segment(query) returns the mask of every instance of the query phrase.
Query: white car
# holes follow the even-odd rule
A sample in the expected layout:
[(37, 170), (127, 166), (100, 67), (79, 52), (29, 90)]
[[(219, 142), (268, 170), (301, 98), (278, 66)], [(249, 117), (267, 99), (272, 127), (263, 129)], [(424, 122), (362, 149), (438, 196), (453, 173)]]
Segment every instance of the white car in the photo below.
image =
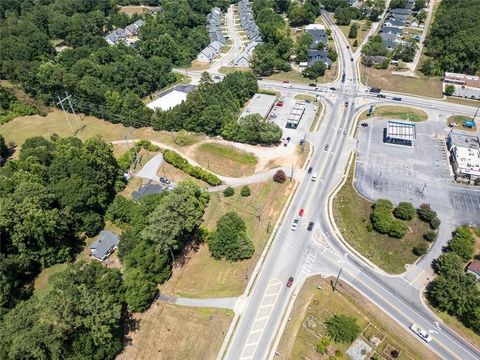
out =
[(292, 224), (291, 230), (294, 231), (296, 231), (298, 226), (299, 220), (297, 219), (295, 219)]
[(410, 327), (411, 331), (413, 332), (423, 340), (428, 343), (432, 341), (433, 339), (429, 334), (427, 331), (420, 327), (416, 324), (412, 324)]

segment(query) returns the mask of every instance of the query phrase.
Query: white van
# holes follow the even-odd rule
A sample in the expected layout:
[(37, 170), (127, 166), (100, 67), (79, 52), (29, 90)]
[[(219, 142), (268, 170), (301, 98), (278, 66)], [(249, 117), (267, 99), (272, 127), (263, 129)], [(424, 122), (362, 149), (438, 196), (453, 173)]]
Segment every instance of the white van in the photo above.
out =
[(311, 181), (316, 181), (317, 177), (317, 173), (314, 173), (311, 178)]

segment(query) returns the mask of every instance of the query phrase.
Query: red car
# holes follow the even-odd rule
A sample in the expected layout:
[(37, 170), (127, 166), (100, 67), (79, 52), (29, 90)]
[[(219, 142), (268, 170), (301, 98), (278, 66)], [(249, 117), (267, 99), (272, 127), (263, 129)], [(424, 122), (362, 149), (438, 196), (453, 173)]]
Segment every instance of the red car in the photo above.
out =
[(291, 277), (288, 279), (287, 286), (287, 287), (291, 287), (292, 283), (293, 284), (294, 279), (295, 278)]
[(283, 106), (283, 102), (282, 101), (278, 101), (276, 104), (277, 107), (282, 107)]
[(304, 210), (302, 207), (299, 212), (299, 216), (302, 217), (304, 214)]

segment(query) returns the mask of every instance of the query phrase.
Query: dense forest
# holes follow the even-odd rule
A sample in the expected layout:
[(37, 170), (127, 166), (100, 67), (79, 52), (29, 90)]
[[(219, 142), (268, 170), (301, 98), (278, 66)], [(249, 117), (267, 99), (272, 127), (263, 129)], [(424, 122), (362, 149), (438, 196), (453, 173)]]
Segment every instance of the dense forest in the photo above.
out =
[(23, 145), (19, 155), (19, 160), (8, 160), (0, 172), (0, 235), (2, 240), (0, 244), (0, 266), (2, 274), (0, 281), (0, 316), (15, 305), (21, 299), (31, 296), (31, 281), (41, 270), (54, 264), (71, 260), (81, 245), (80, 233), (94, 236), (103, 226), (103, 216), (118, 189), (123, 188), (122, 173), (113, 155), (112, 146), (99, 138), (93, 138), (83, 143), (78, 138), (61, 138), (54, 136), (51, 141), (38, 137), (28, 139)]
[[(85, 2), (70, 0), (48, 0), (39, 2), (26, 0), (20, 1), (2, 2), (0, 32), (1, 41), (0, 56), (1, 65), (0, 74), (1, 78), (20, 83), (25, 91), (49, 105), (53, 105), (67, 92), (73, 96), (76, 110), (130, 126), (150, 125), (152, 113), (140, 99), (174, 82), (177, 78), (171, 71), (172, 65), (187, 65), (209, 41), (205, 24), (206, 16), (213, 6), (219, 5), (225, 8), (229, 1), (223, 0), (162, 0), (162, 11), (156, 16), (144, 15), (145, 24), (140, 30), (139, 39), (135, 48), (125, 45), (108, 46), (103, 37), (108, 31), (132, 22), (136, 20), (118, 12), (115, 1), (104, 0)], [(63, 44), (68, 47), (57, 53), (53, 45)]]
[(428, 75), (440, 75), (446, 71), (470, 74), (478, 74), (480, 71), (480, 2), (477, 0), (442, 0), (437, 12), (429, 34), (426, 40), (426, 53), (430, 58), (421, 65), (421, 71)]

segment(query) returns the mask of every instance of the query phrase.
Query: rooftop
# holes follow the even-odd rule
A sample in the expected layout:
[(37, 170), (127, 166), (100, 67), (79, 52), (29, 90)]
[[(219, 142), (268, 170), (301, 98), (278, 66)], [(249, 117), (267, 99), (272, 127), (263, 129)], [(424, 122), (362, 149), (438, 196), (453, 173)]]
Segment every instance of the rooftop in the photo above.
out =
[(105, 260), (110, 254), (118, 245), (119, 239), (118, 235), (110, 231), (106, 230), (102, 230), (99, 235), (98, 239), (91, 244), (90, 248), (92, 256), (100, 260)]
[(158, 98), (147, 104), (147, 107), (154, 110), (159, 109), (166, 111), (180, 104), (186, 100), (188, 93), (194, 89), (194, 85), (178, 85), (173, 88), (166, 91), (160, 94)]
[(387, 126), (387, 137), (393, 139), (405, 140), (412, 141), (416, 140), (416, 128), (415, 124), (404, 122), (392, 121), (388, 121)]
[(270, 111), (274, 105), (276, 100), (276, 97), (272, 95), (262, 94), (255, 94), (245, 110), (240, 117), (244, 117), (251, 114), (258, 114), (265, 118), (267, 117)]
[(474, 259), (468, 264), (467, 269), (468, 270), (478, 275), (480, 275), (480, 260)]
[(463, 74), (457, 73), (445, 72), (444, 77), (444, 81), (447, 82), (455, 83), (471, 87), (480, 88), (480, 77), (478, 76)]
[(468, 175), (480, 176), (480, 152), (478, 149), (474, 149), (465, 147), (460, 147), (458, 146), (453, 149), (457, 163), (457, 171), (463, 174)]

